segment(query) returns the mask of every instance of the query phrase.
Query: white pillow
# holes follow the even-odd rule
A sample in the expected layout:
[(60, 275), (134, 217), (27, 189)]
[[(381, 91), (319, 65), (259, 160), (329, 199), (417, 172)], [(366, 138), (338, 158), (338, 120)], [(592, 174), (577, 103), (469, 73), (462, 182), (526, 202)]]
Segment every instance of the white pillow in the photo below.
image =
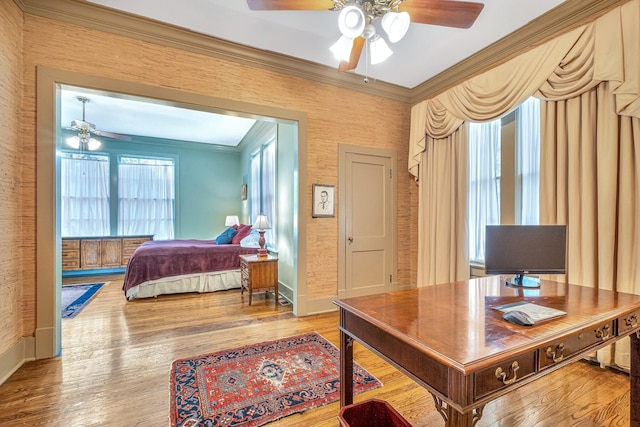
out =
[(250, 233), (250, 234), (243, 238), (240, 242), (241, 247), (259, 248), (260, 247), (259, 242), (259, 233), (257, 229), (252, 229)]

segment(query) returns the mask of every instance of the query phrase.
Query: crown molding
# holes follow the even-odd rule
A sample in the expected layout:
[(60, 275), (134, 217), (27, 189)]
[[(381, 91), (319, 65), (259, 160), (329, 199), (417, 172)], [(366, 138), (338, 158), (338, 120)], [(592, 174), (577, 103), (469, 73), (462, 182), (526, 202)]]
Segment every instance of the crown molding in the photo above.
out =
[(23, 12), (68, 23), (188, 51), (267, 70), (323, 83), (407, 103), (415, 104), (512, 58), (517, 55), (558, 35), (591, 21), (607, 11), (630, 0), (565, 0), (562, 4), (532, 21), (523, 27), (412, 89), (380, 81), (368, 84), (364, 83), (362, 77), (353, 73), (339, 73), (334, 68), (270, 51), (264, 51), (198, 33), (179, 27), (80, 0), (13, 0)]
[(285, 55), (253, 48), (191, 31), (186, 29), (80, 0), (14, 0), (25, 13), (56, 20), (149, 42), (184, 50), (275, 72), (290, 75), (408, 103), (411, 96), (411, 90), (394, 84), (378, 81), (373, 84), (365, 84), (362, 77), (353, 73), (340, 73), (334, 68)]
[(630, 0), (565, 0), (562, 4), (533, 20), (525, 26), (513, 32), (489, 46), (446, 70), (413, 89), (411, 103), (415, 104), (460, 83), (468, 78), (486, 71), (512, 58), (561, 34), (592, 21), (608, 11), (625, 3)]

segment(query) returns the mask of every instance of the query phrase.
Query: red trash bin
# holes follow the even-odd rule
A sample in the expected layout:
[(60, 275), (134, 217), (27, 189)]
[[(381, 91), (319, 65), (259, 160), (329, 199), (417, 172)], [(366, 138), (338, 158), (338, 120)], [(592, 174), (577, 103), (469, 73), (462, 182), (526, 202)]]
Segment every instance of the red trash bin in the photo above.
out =
[(342, 427), (412, 427), (410, 423), (403, 418), (391, 405), (384, 401), (377, 399), (371, 399), (365, 401), (346, 406), (341, 409), (338, 418)]

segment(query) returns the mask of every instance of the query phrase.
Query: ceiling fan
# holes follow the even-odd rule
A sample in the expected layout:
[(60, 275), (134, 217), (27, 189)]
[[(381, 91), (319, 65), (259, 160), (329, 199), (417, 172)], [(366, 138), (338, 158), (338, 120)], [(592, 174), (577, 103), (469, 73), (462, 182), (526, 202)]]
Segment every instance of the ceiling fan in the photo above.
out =
[(372, 23), (380, 17), (382, 26), (392, 43), (399, 41), (406, 34), (410, 22), (460, 28), (470, 28), (484, 7), (483, 3), (449, 0), (246, 0), (250, 10), (260, 11), (275, 10), (293, 10), (302, 11), (327, 10), (340, 11), (338, 22), (342, 36), (331, 48), (335, 55), (340, 58), (339, 71), (348, 71), (357, 67), (364, 45), (368, 40), (372, 64), (381, 62), (390, 56), (392, 51), (376, 31)]
[(95, 124), (85, 121), (86, 105), (91, 100), (87, 97), (77, 96), (78, 101), (82, 103), (82, 119), (76, 119), (71, 121), (71, 126), (65, 129), (77, 131), (78, 135), (67, 138), (67, 144), (73, 148), (76, 149), (87, 147), (91, 151), (97, 150), (101, 145), (100, 141), (92, 137), (92, 134), (101, 136), (129, 141), (132, 139), (128, 136), (117, 134), (96, 129)]

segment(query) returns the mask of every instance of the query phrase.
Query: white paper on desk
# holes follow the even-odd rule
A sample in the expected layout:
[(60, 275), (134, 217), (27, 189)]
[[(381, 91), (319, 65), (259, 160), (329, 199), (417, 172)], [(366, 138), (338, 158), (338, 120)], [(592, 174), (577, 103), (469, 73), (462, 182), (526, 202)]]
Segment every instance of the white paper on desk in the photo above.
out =
[(492, 307), (492, 308), (502, 312), (506, 312), (514, 310), (521, 311), (529, 315), (535, 322), (549, 319), (568, 314), (564, 311), (524, 301), (519, 301), (513, 303), (505, 304)]

